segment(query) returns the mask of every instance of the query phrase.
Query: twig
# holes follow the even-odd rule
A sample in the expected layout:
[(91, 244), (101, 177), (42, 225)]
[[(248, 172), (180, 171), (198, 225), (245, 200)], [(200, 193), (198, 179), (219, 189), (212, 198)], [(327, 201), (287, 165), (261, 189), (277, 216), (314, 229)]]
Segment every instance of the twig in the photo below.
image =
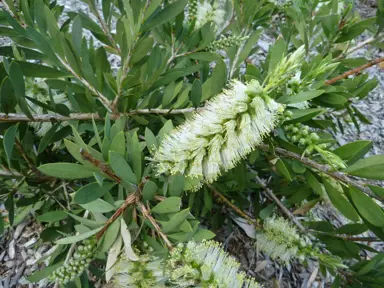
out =
[(91, 9), (100, 23), (103, 31), (104, 33), (108, 38), (112, 45), (120, 55), (121, 52), (120, 49), (117, 45), (112, 35), (109, 30), (107, 25), (101, 16), (99, 12), (98, 8), (93, 6), (92, 1), (88, 1), (89, 5), (91, 8)]
[[(281, 156), (297, 160), (301, 162), (305, 165), (313, 168), (324, 173), (333, 178), (353, 186), (359, 189), (371, 197), (376, 199), (383, 202), (383, 199), (376, 195), (367, 187), (365, 183), (351, 178), (346, 174), (342, 172), (334, 171), (329, 166), (320, 164), (310, 159), (289, 151), (282, 148), (276, 147), (275, 152)], [(261, 144), (257, 147), (262, 150), (268, 152), (270, 151), (269, 146), (265, 144)]]
[(150, 214), (150, 213), (142, 202), (137, 202), (138, 205), (141, 210), (144, 217), (147, 218), (154, 227), (159, 236), (161, 237), (169, 249), (172, 249), (173, 247), (172, 243), (170, 241), (166, 235), (162, 232), (160, 227), (156, 221)]
[(284, 205), (276, 196), (271, 189), (269, 189), (263, 181), (257, 176), (255, 176), (256, 181), (258, 182), (265, 192), (267, 194), (271, 197), (283, 212), (300, 230), (302, 233), (306, 233), (306, 229), (302, 225), (293, 215)]
[(238, 214), (247, 220), (250, 224), (255, 224), (253, 225), (258, 226), (257, 220), (252, 218), (246, 214), (246, 213), (236, 206), (229, 200), (223, 195), (212, 187), (210, 187), (212, 190), (213, 195), (218, 198), (237, 213)]
[(118, 183), (122, 182), (121, 181), (121, 178), (114, 173), (108, 165), (96, 159), (88, 152), (83, 149), (81, 149), (80, 153), (82, 156), (84, 160), (86, 160), (96, 167), (103, 173), (107, 175), (117, 182)]
[(369, 62), (369, 63), (366, 64), (348, 71), (336, 77), (326, 81), (325, 84), (330, 85), (331, 85), (340, 80), (347, 78), (348, 76), (356, 74), (361, 72), (361, 71), (378, 64), (384, 61), (384, 57), (382, 57)]
[(114, 222), (128, 207), (130, 205), (136, 202), (137, 202), (138, 196), (138, 195), (137, 191), (142, 188), (139, 184), (140, 188), (138, 188), (136, 192), (132, 194), (129, 195), (125, 200), (122, 206), (118, 209), (116, 211), (108, 220), (104, 225), (102, 229), (96, 234), (96, 238), (98, 241), (107, 230), (110, 224)]
[[(33, 119), (28, 118), (26, 115), (22, 114), (11, 113), (7, 114), (3, 113), (0, 113), (0, 123), (3, 122), (54, 122), (76, 120), (81, 120), (85, 121), (94, 119), (96, 121), (101, 121), (106, 118), (101, 117), (96, 113), (72, 113), (68, 116), (64, 116), (59, 114), (37, 114), (33, 115)], [(199, 111), (201, 108), (187, 108), (183, 109), (176, 109), (172, 110), (168, 109), (141, 109), (133, 110), (127, 113), (114, 113), (110, 114), (110, 119), (113, 120), (125, 115), (129, 116), (130, 115), (150, 114), (167, 115), (174, 115), (186, 113), (190, 113), (195, 111)]]
[(380, 38), (381, 37), (374, 36), (376, 37), (371, 37), (362, 42), (351, 48), (346, 50), (345, 52), (341, 54), (337, 57), (334, 60), (338, 61), (346, 57), (347, 55), (352, 53), (356, 51), (373, 42), (374, 42)]

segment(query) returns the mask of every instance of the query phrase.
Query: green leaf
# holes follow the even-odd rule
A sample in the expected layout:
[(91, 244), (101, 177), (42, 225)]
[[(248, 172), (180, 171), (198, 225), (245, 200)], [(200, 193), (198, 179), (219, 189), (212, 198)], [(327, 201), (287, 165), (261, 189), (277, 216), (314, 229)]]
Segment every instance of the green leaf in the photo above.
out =
[(368, 186), (372, 192), (378, 196), (382, 199), (384, 200), (384, 188), (382, 187), (377, 186), (373, 185), (369, 185), (368, 183)]
[(342, 189), (337, 182), (331, 184), (327, 179), (323, 178), (323, 182), (330, 200), (335, 207), (346, 217), (351, 220), (355, 222), (359, 221), (359, 216), (354, 208), (351, 204), (343, 194)]
[(319, 96), (325, 92), (325, 90), (316, 90), (314, 91), (309, 91), (301, 92), (295, 95), (291, 96), (288, 97), (284, 96), (277, 100), (280, 103), (287, 104), (291, 104), (298, 103), (310, 100), (315, 98)]
[(102, 226), (106, 223), (105, 222), (97, 221), (80, 217), (74, 214), (68, 213), (68, 215), (72, 217), (72, 218), (85, 225), (89, 227), (95, 228), (98, 227)]
[(68, 72), (64, 72), (51, 67), (33, 63), (20, 61), (15, 61), (19, 66), (24, 76), (38, 78), (56, 78), (67, 77), (70, 75)]
[(287, 124), (294, 123), (301, 123), (309, 120), (319, 115), (324, 113), (326, 111), (325, 109), (317, 108), (312, 108), (310, 109), (299, 109), (289, 110), (293, 113), (292, 120), (286, 122)]
[(123, 158), (125, 155), (125, 149), (126, 149), (124, 132), (122, 131), (120, 131), (114, 138), (109, 148), (110, 151), (113, 151), (119, 153)]
[(9, 78), (10, 77), (5, 77), (1, 84), (0, 97), (0, 99), (1, 111), (7, 114), (13, 112), (15, 107), (17, 103), (14, 89), (12, 83)]
[(347, 161), (347, 164), (351, 165), (352, 164), (362, 157), (371, 149), (373, 145), (372, 141), (363, 140), (359, 140), (351, 143), (348, 143), (334, 150), (333, 153), (340, 157), (343, 160)]
[(142, 195), (144, 201), (148, 201), (152, 200), (156, 193), (158, 189), (157, 184), (150, 180), (146, 182), (143, 188)]
[(133, 65), (138, 62), (145, 56), (146, 56), (153, 46), (154, 42), (154, 40), (152, 37), (148, 37), (146, 38), (145, 38), (140, 42), (136, 45), (132, 53), (130, 60), (131, 65)]
[(193, 239), (194, 241), (199, 242), (203, 241), (204, 240), (208, 240), (212, 239), (217, 235), (215, 234), (209, 230), (205, 229), (200, 229), (194, 234)]
[(158, 146), (159, 145), (156, 137), (151, 130), (146, 127), (145, 130), (145, 139), (148, 150), (152, 153)]
[(178, 174), (173, 176), (170, 184), (170, 195), (173, 196), (179, 196), (182, 194), (184, 186), (184, 176), (180, 174)]
[(59, 125), (58, 124), (54, 124), (43, 137), (40, 142), (39, 145), (37, 153), (40, 154), (41, 154), (52, 141), (51, 140), (57, 129)]
[(102, 229), (104, 227), (100, 227), (100, 228), (95, 229), (85, 233), (73, 236), (66, 237), (58, 240), (54, 243), (59, 244), (71, 244), (79, 242), (88, 238), (94, 235)]
[(163, 201), (159, 203), (154, 207), (151, 210), (152, 213), (162, 214), (173, 213), (180, 211), (181, 203), (181, 198), (179, 197), (168, 197)]
[(195, 52), (197, 53), (192, 53), (187, 55), (187, 57), (193, 59), (193, 60), (206, 61), (210, 62), (212, 61), (216, 61), (222, 58), (218, 55), (219, 54), (208, 52)]
[(142, 27), (142, 30), (145, 31), (157, 26), (159, 26), (167, 22), (174, 17), (175, 17), (180, 13), (184, 11), (184, 9), (188, 2), (188, 0), (178, 0), (180, 1), (176, 1), (173, 3), (168, 5), (162, 10), (156, 14), (155, 13), (154, 17), (149, 17)]
[(323, 193), (322, 187), (320, 183), (317, 179), (313, 174), (311, 171), (307, 170), (305, 173), (305, 177), (309, 185), (317, 195), (322, 195)]
[(291, 175), (284, 162), (280, 159), (278, 159), (275, 165), (276, 168), (278, 172), (284, 176), (287, 180), (291, 181), (293, 180)]
[(190, 213), (190, 207), (179, 212), (172, 217), (171, 218), (170, 220), (163, 225), (162, 230), (164, 233), (168, 233), (177, 229), (184, 221), (188, 216)]
[(13, 148), (15, 144), (16, 137), (18, 126), (18, 124), (15, 125), (8, 128), (4, 135), (3, 143), (5, 152), (7, 157), (9, 167), (10, 165), (11, 167), (11, 160), (12, 156)]
[(142, 159), (141, 146), (136, 133), (134, 133), (134, 134), (127, 142), (127, 150), (130, 156), (131, 161), (133, 168), (133, 170), (137, 180), (137, 183), (139, 183), (141, 179), (142, 167)]
[(120, 218), (119, 216), (116, 220), (111, 223), (106, 232), (104, 235), (102, 243), (100, 249), (101, 252), (108, 252), (111, 247), (116, 239), (120, 230)]
[(359, 160), (355, 163), (342, 171), (344, 172), (351, 175), (365, 178), (369, 179), (380, 180), (384, 180), (384, 155), (376, 155), (363, 159)]
[(25, 278), (30, 282), (35, 283), (41, 280), (46, 278), (50, 275), (57, 269), (64, 264), (62, 263), (64, 262), (59, 262), (51, 266), (49, 266), (43, 269), (38, 271), (27, 277)]
[(97, 199), (93, 201), (85, 204), (81, 204), (80, 206), (89, 211), (97, 213), (104, 213), (112, 211), (114, 211), (116, 208), (112, 205), (105, 201), (101, 199)]
[(38, 167), (38, 170), (45, 174), (49, 176), (55, 177), (63, 179), (78, 179), (85, 178), (93, 176), (94, 171), (82, 165), (70, 163), (66, 163), (62, 162), (63, 163), (54, 163), (44, 164)]
[(30, 113), (29, 108), (25, 98), (25, 85), (22, 71), (20, 67), (16, 62), (12, 62), (10, 66), (9, 73), (9, 77), (13, 85), (16, 97), (17, 102), (19, 106), (22, 111), (28, 118), (33, 119), (31, 112)]
[(111, 167), (116, 174), (118, 176), (123, 180), (137, 185), (137, 181), (136, 177), (131, 168), (127, 162), (119, 153), (110, 150), (109, 155), (109, 162)]
[(194, 106), (197, 107), (199, 106), (201, 101), (202, 95), (202, 85), (200, 80), (199, 79), (195, 79), (192, 86), (191, 93), (191, 100)]
[(94, 182), (81, 187), (76, 193), (74, 197), (74, 201), (78, 204), (85, 204), (93, 201), (105, 195), (115, 184), (113, 183), (109, 183), (105, 184), (101, 187), (98, 182)]
[(384, 213), (380, 207), (368, 196), (355, 187), (350, 187), (350, 195), (354, 204), (361, 215), (369, 222), (374, 225), (378, 227), (384, 227)]
[(51, 211), (41, 215), (37, 217), (37, 220), (41, 222), (54, 222), (62, 220), (68, 217), (68, 214), (64, 211), (59, 210), (57, 211)]

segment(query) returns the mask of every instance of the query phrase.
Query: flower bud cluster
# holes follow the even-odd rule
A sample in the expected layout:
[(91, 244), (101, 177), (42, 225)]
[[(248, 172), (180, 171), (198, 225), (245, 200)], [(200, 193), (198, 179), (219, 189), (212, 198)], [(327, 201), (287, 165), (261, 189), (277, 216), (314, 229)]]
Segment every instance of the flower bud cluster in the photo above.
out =
[[(328, 148), (326, 143), (319, 143), (320, 139), (319, 135), (315, 132), (311, 131), (309, 127), (300, 123), (294, 124), (288, 124), (282, 126), (286, 137), (288, 141), (300, 147), (305, 149), (304, 154), (308, 154), (317, 153), (329, 164), (337, 169), (342, 169), (346, 168), (346, 164), (339, 157), (333, 153), (324, 149)], [(292, 112), (287, 110), (280, 117), (280, 122), (288, 121), (292, 119)]]
[(309, 239), (299, 235), (297, 229), (286, 220), (280, 217), (273, 217), (266, 219), (263, 226), (264, 230), (256, 235), (256, 241), (257, 248), (268, 255), (273, 259), (286, 263), (288, 263), (291, 259), (296, 258), (303, 261), (307, 255), (307, 251), (311, 251), (307, 247), (311, 246)]
[(139, 262), (132, 262), (123, 257), (119, 261), (116, 266), (117, 273), (115, 273), (112, 282), (112, 287), (118, 288), (123, 287), (196, 287), (227, 288), (257, 288), (261, 286), (252, 278), (247, 277), (245, 274), (239, 271), (240, 264), (223, 250), (220, 244), (214, 241), (207, 241), (200, 243), (191, 241), (186, 244), (180, 244), (170, 251), (169, 257), (164, 260), (159, 257), (148, 255), (141, 256)]
[(248, 39), (248, 36), (230, 36), (226, 37), (222, 35), (220, 39), (216, 41), (215, 41), (208, 45), (207, 50), (211, 52), (215, 52), (217, 50), (224, 49), (230, 47), (236, 46), (240, 46), (244, 40)]
[(189, 22), (192, 22), (195, 18), (197, 14), (198, 6), (198, 4), (199, 0), (190, 0), (188, 6), (188, 18)]
[(78, 246), (75, 252), (68, 262), (53, 272), (48, 278), (53, 282), (57, 282), (65, 284), (77, 277), (81, 275), (88, 266), (91, 261), (92, 261), (95, 250), (98, 241), (94, 238), (84, 240), (82, 244)]

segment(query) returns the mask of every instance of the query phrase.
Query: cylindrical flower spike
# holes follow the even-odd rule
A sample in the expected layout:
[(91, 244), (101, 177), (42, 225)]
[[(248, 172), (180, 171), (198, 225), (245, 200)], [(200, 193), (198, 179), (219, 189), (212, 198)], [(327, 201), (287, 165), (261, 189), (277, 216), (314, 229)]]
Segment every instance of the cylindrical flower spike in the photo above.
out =
[(256, 237), (257, 241), (257, 249), (261, 250), (272, 258), (280, 261), (286, 263), (288, 263), (291, 259), (296, 258), (300, 259), (304, 257), (307, 252), (302, 250), (308, 245), (309, 245), (308, 240), (301, 236), (299, 234), (296, 228), (290, 224), (287, 220), (279, 217), (268, 218), (264, 223), (264, 229), (262, 232), (258, 233)]
[(222, 173), (231, 169), (260, 143), (263, 137), (272, 131), (278, 121), (278, 115), (284, 111), (283, 105), (279, 104), (265, 94), (259, 83), (255, 81), (245, 84), (235, 80), (231, 83), (231, 88), (216, 96), (213, 100), (209, 101), (203, 110), (197, 113), (189, 120), (175, 129), (162, 141), (161, 145), (151, 160), (156, 163), (158, 173), (168, 173), (173, 175), (180, 173), (192, 179), (198, 179), (203, 182), (211, 183), (216, 180)]
[(136, 262), (131, 262), (124, 257), (120, 259), (116, 266), (116, 272), (111, 282), (108, 287), (118, 288), (123, 287), (205, 287), (220, 288), (260, 288), (259, 284), (252, 278), (247, 277), (244, 273), (238, 271), (240, 266), (238, 262), (227, 254), (218, 242), (209, 241), (198, 243), (192, 241), (185, 244), (180, 244), (170, 252), (170, 256), (164, 260), (159, 257), (144, 255), (140, 257), (140, 261)]

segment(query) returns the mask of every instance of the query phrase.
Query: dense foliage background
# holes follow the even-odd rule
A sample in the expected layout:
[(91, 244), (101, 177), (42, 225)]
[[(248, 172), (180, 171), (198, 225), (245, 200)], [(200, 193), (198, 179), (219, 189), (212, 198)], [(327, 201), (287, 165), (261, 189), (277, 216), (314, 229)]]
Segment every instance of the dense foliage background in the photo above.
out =
[[(0, 141), (0, 197), (7, 211), (0, 218), (0, 233), (31, 217), (43, 227), (37, 243), (52, 243), (52, 249), (39, 260), (43, 269), (27, 277), (28, 281), (82, 287), (92, 287), (113, 278), (115, 263), (122, 253), (132, 262), (148, 261), (141, 254), (149, 253), (163, 259), (181, 243), (213, 239), (216, 233), (238, 226), (255, 242), (253, 249), (265, 253), (280, 264), (317, 262), (320, 272), (314, 276), (335, 287), (384, 287), (384, 253), (370, 243), (384, 241), (383, 188), (373, 180), (384, 180), (384, 155), (364, 157), (372, 147), (372, 142), (363, 139), (338, 147), (334, 135), (351, 122), (356, 126), (369, 121), (354, 104), (368, 95), (379, 83), (364, 72), (366, 68), (384, 63), (384, 59), (349, 58), (351, 53), (366, 45), (381, 45), (384, 23), (384, 1), (378, 1), (377, 16), (361, 20), (351, 1), (286, 1), (220, 0), (213, 1), (185, 0), (120, 0), (86, 1), (92, 16), (79, 12), (63, 13), (63, 7), (54, 1), (32, 0), (4, 1), (0, 13), (0, 35), (11, 38), (13, 45), (0, 47), (3, 58), (0, 67)], [(219, 107), (221, 101), (214, 105), (217, 95), (231, 94), (240, 81), (250, 89), (252, 83), (260, 83), (265, 103), (275, 103), (284, 109), (276, 114), (256, 112), (257, 123), (267, 123), (272, 116), (274, 129), (264, 130), (256, 148), (232, 169), (223, 169), (215, 182), (201, 178), (202, 188), (186, 173), (159, 173), (162, 162), (157, 155), (169, 138), (181, 131), (173, 128), (194, 119), (193, 113), (204, 113), (204, 106)], [(74, 260), (80, 250), (85, 263), (79, 262), (70, 280), (53, 272)], [(343, 218), (343, 224), (322, 219), (316, 210), (331, 204)], [(265, 58), (260, 56), (256, 43), (263, 33), (275, 39)], [(364, 32), (373, 36), (362, 43), (355, 40)], [(180, 157), (167, 162), (183, 163)], [(243, 129), (238, 120), (237, 136)], [(209, 130), (207, 138), (219, 133)], [(240, 151), (239, 147), (232, 145), (231, 150)]]

